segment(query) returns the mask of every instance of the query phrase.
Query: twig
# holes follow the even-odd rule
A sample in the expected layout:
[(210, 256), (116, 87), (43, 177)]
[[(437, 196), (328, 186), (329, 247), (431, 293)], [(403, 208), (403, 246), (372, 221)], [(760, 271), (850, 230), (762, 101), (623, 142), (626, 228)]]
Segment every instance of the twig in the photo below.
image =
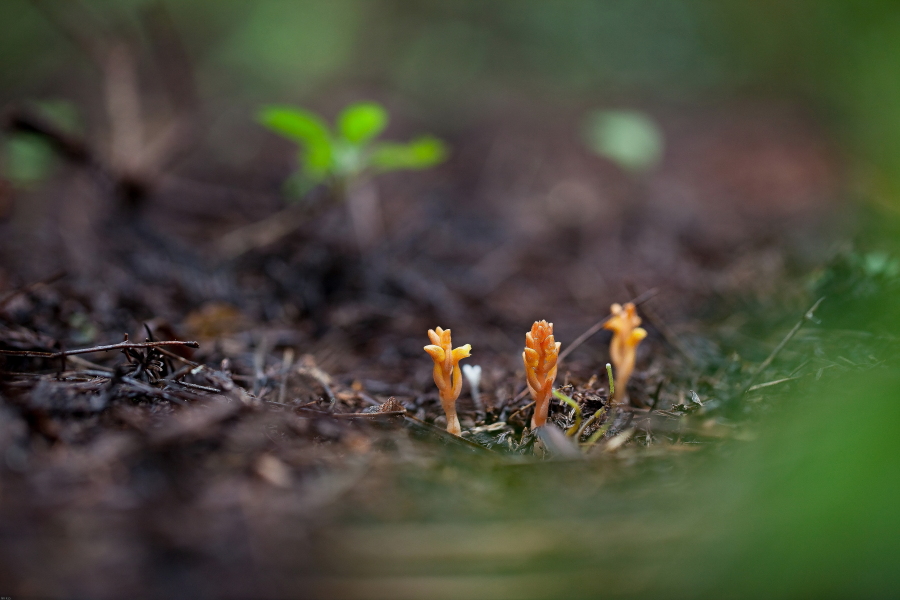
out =
[(107, 374), (113, 373), (114, 369), (97, 364), (77, 356), (72, 356), (68, 360), (72, 363), (81, 367), (93, 370), (100, 372), (107, 372)]
[[(533, 401), (517, 409), (512, 413), (508, 415), (506, 420), (507, 422), (514, 416), (534, 406), (535, 402)], [(524, 393), (519, 395), (524, 396)]]
[(773, 386), (803, 378), (805, 376), (793, 376), (763, 383), (751, 386), (745, 391), (749, 392), (768, 387)]
[(193, 368), (204, 367), (203, 365), (160, 347), (156, 349), (162, 354), (170, 358), (180, 361)]
[[(663, 337), (667, 343), (686, 358), (692, 366), (696, 362), (693, 356), (686, 348), (677, 335), (657, 313), (656, 313), (649, 304), (642, 307), (642, 311), (646, 319)], [(630, 282), (625, 285), (632, 296), (637, 296), (637, 288)]]
[(405, 410), (401, 411), (394, 411), (378, 412), (366, 413), (362, 412), (348, 413), (330, 413), (330, 416), (334, 418), (345, 419), (355, 419), (359, 418), (364, 419), (376, 419), (380, 417), (388, 417), (401, 416), (406, 414)]
[(297, 372), (314, 380), (322, 387), (329, 400), (331, 410), (333, 410), (337, 400), (330, 385), (330, 377), (316, 365), (312, 355), (304, 355), (301, 361), (303, 363), (298, 367)]
[(816, 301), (804, 314), (803, 316), (773, 350), (767, 358), (757, 367), (748, 383), (748, 389), (744, 391), (746, 393), (759, 375), (772, 363), (777, 356), (803, 326), (807, 320), (812, 320), (815, 311), (824, 300), (824, 296)]
[(199, 348), (199, 343), (195, 341), (184, 341), (174, 340), (172, 341), (142, 342), (138, 343), (128, 342), (123, 342), (115, 344), (55, 352), (4, 350), (0, 349), (0, 354), (6, 355), (54, 359), (67, 357), (67, 356), (124, 349), (156, 348), (166, 346), (182, 346), (194, 348)]
[(186, 382), (174, 379), (165, 379), (161, 381), (167, 384), (176, 384), (192, 390), (196, 390), (218, 394), (224, 393), (220, 389)]
[(121, 378), (121, 381), (147, 395), (159, 397), (165, 400), (178, 404), (185, 405), (186, 401), (162, 390), (151, 386), (127, 376)]
[[(583, 333), (564, 349), (560, 353), (558, 361), (563, 361), (572, 352), (594, 335), (601, 330), (611, 317), (613, 315), (608, 315), (600, 321), (594, 324)], [(635, 305), (640, 305), (646, 302), (659, 293), (658, 289), (653, 288), (636, 297), (631, 300)]]

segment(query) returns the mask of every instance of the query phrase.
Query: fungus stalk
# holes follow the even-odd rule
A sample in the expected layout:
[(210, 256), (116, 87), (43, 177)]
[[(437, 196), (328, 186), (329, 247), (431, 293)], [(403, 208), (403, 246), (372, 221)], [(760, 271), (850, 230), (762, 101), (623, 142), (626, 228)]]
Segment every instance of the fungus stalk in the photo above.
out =
[(546, 425), (553, 384), (556, 376), (559, 351), (561, 344), (553, 339), (553, 324), (546, 321), (534, 322), (530, 332), (526, 334), (526, 346), (523, 353), (523, 357), (528, 387), (535, 404), (531, 427), (534, 428)]
[(458, 436), (462, 433), (456, 410), (456, 401), (460, 394), (462, 386), (462, 375), (459, 364), (460, 360), (470, 356), (471, 345), (467, 344), (452, 350), (451, 330), (438, 327), (427, 332), (432, 344), (423, 348), (429, 354), (434, 362), (433, 377), (438, 388), (443, 408), (446, 414), (448, 432)]
[(615, 369), (615, 389), (612, 399), (615, 404), (625, 399), (627, 384), (634, 370), (636, 356), (636, 349), (640, 342), (647, 336), (647, 332), (639, 326), (642, 322), (636, 311), (635, 303), (628, 303), (623, 306), (618, 304), (613, 304), (610, 309), (612, 316), (603, 327), (613, 332), (610, 348), (610, 357)]

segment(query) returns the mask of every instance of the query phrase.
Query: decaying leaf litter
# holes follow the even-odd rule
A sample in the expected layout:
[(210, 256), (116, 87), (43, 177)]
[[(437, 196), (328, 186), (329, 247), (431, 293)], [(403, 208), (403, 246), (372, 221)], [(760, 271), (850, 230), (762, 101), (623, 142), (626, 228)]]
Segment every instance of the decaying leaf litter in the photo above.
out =
[[(724, 198), (731, 174), (702, 171), (703, 154), (684, 158), (678, 147), (693, 148), (691, 134), (669, 140), (683, 164), (664, 165), (651, 181), (638, 181), (585, 153), (558, 115), (546, 131), (524, 144), (518, 122), (500, 120), (451, 140), (455, 157), (435, 172), (387, 177), (378, 184), (385, 228), (375, 246), (361, 254), (341, 205), (307, 213), (288, 234), (266, 237), (227, 262), (215, 254), (223, 237), (280, 208), (276, 187), (208, 198), (209, 188), (161, 177), (136, 206), (123, 210), (123, 185), (101, 185), (78, 161), (39, 197), (47, 217), (39, 237), (22, 241), (13, 222), (4, 224), (0, 344), (3, 351), (2, 431), (3, 513), (17, 556), (4, 567), (44, 594), (41, 572), (49, 564), (61, 576), (52, 581), (88, 595), (117, 595), (172, 581), (214, 594), (216, 590), (279, 590), (333, 559), (312, 560), (317, 548), (335, 549), (328, 525), (360, 519), (386, 523), (428, 517), (465, 492), (471, 515), (519, 515), (551, 485), (568, 484), (562, 500), (652, 472), (677, 473), (682, 456), (754, 436), (752, 415), (790, 397), (792, 383), (831, 371), (865, 370), (891, 358), (891, 339), (861, 332), (822, 332), (818, 296), (801, 277), (827, 254), (799, 257), (791, 245), (809, 235), (828, 236), (838, 189), (798, 166), (804, 194), (819, 199), (779, 214), (773, 198)], [(529, 430), (532, 415), (521, 356), (532, 321), (553, 321), (561, 347), (557, 395), (549, 403), (549, 434), (535, 437)], [(468, 376), (457, 403), (462, 437), (448, 435), (424, 333), (440, 324), (473, 348), (469, 364), (479, 367), (477, 402)], [(629, 402), (613, 406), (609, 399), (609, 333), (602, 327), (611, 303), (635, 300), (647, 331), (627, 392)], [(702, 198), (692, 218), (678, 223), (661, 213), (659, 201), (675, 178)], [(609, 191), (594, 214), (583, 215), (584, 197), (596, 186)], [(796, 146), (820, 144), (815, 130), (782, 132)], [(91, 198), (75, 226), (68, 204)], [(725, 136), (707, 151), (728, 156)], [(86, 536), (94, 540), (92, 553), (78, 553)], [(65, 574), (53, 556), (66, 557)], [(268, 166), (269, 181), (283, 177)], [(116, 577), (91, 576), (113, 569)]]

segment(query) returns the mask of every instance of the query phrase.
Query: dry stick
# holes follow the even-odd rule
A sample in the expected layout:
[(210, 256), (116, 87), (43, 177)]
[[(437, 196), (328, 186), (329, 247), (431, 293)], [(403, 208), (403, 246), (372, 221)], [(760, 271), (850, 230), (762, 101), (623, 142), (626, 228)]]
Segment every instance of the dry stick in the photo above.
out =
[(133, 388), (145, 394), (161, 398), (174, 403), (182, 405), (186, 404), (186, 401), (155, 387), (146, 384), (131, 377), (126, 376), (121, 378), (121, 381), (129, 385)]
[(176, 340), (170, 341), (144, 342), (140, 343), (124, 342), (108, 345), (57, 352), (22, 351), (10, 350), (0, 350), (0, 354), (16, 356), (44, 358), (63, 358), (67, 356), (124, 349), (131, 349), (154, 348), (169, 346), (182, 346), (194, 348), (199, 348), (199, 343), (195, 341), (181, 341)]
[(803, 326), (807, 320), (812, 320), (815, 311), (826, 297), (823, 296), (816, 301), (804, 314), (803, 316), (794, 326), (763, 362), (757, 367), (748, 383), (748, 387), (744, 393), (749, 391), (757, 377), (770, 365), (777, 356)]
[(104, 371), (110, 374), (114, 372), (114, 369), (101, 365), (92, 362), (77, 356), (73, 356), (69, 358), (68, 357), (68, 361), (75, 365), (85, 368), (97, 371)]
[[(159, 347), (159, 352), (169, 357), (182, 362), (191, 367), (191, 371), (195, 373), (204, 371), (208, 379), (220, 385), (224, 388), (220, 393), (227, 394), (231, 389), (236, 389), (250, 398), (257, 399), (244, 388), (235, 384), (233, 376), (222, 373), (200, 363), (193, 361)], [(171, 380), (182, 384), (186, 383), (175, 379), (177, 372), (169, 376), (165, 381)], [(241, 401), (247, 402), (245, 398), (241, 397)]]
[(805, 376), (793, 376), (763, 383), (759, 384), (753, 385), (746, 390), (748, 392), (754, 391), (768, 387), (777, 385), (796, 380), (801, 379)]
[[(692, 355), (683, 344), (677, 335), (655, 311), (648, 305), (641, 308), (647, 321), (658, 331), (659, 331), (667, 343), (674, 348), (687, 359), (690, 364), (694, 365), (696, 361)], [(632, 283), (626, 283), (626, 287), (633, 296), (637, 296), (637, 289)]]
[[(602, 329), (604, 325), (608, 322), (612, 315), (608, 315), (592, 326), (577, 338), (561, 352), (558, 359), (560, 362), (572, 352), (585, 342), (591, 337)], [(641, 305), (649, 300), (659, 293), (659, 289), (653, 288), (636, 297), (630, 301), (636, 305)]]
[(314, 380), (322, 387), (329, 400), (329, 405), (333, 408), (337, 401), (337, 399), (327, 379), (323, 376), (324, 373), (316, 367), (311, 369), (307, 368), (298, 369), (298, 373)]
[(192, 390), (196, 390), (219, 394), (223, 393), (223, 391), (217, 388), (195, 384), (190, 383), (182, 381), (175, 379), (164, 379), (160, 380), (169, 384), (176, 384)]
[[(515, 410), (514, 412), (507, 416), (507, 422), (514, 416), (534, 406), (535, 402), (533, 401)], [(522, 394), (521, 392), (516, 398), (517, 400), (524, 396), (524, 390)]]

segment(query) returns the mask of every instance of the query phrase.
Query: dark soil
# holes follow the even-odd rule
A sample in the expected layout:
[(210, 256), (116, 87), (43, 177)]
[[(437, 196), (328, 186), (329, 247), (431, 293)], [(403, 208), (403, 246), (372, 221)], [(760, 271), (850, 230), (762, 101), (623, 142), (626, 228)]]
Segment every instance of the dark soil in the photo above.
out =
[[(453, 159), (435, 171), (387, 176), (377, 181), (384, 231), (376, 246), (360, 252), (342, 206), (330, 204), (321, 191), (283, 215), (300, 223), (290, 233), (225, 260), (222, 237), (285, 209), (279, 191), (292, 150), (276, 145), (240, 173), (196, 159), (136, 183), (74, 155), (41, 189), (14, 192), (15, 215), (0, 225), (0, 349), (57, 356), (3, 355), (0, 406), (0, 591), (15, 598), (381, 597), (361, 582), (405, 574), (427, 587), (388, 587), (387, 597), (479, 597), (478, 576), (551, 558), (576, 571), (592, 559), (583, 551), (596, 528), (611, 532), (617, 503), (642, 503), (628, 488), (637, 472), (677, 481), (681, 464), (746, 433), (746, 419), (767, 405), (761, 384), (817, 372), (789, 347), (762, 373), (756, 369), (815, 300), (804, 283), (809, 272), (826, 258), (842, 232), (841, 167), (822, 132), (795, 111), (781, 107), (742, 105), (662, 116), (668, 143), (665, 163), (650, 177), (632, 178), (582, 148), (575, 134), (578, 117), (539, 106), (519, 107), (450, 135)], [(521, 362), (525, 331), (539, 318), (553, 322), (563, 349), (607, 314), (609, 305), (639, 297), (649, 337), (640, 347), (628, 404), (598, 420), (579, 441), (603, 426), (607, 431), (594, 447), (579, 449), (566, 440), (538, 440), (525, 430), (530, 418)], [(448, 436), (426, 353), (427, 329), (452, 328), (455, 345), (473, 344), (471, 363), (482, 366), (480, 415), (467, 384), (459, 401), (464, 438)], [(601, 330), (562, 362), (558, 382), (588, 416), (608, 405), (608, 332)], [(516, 538), (517, 525), (551, 494), (547, 472), (553, 472), (552, 506), (583, 506), (594, 492), (607, 494), (606, 511), (594, 520), (557, 520), (533, 540)], [(123, 341), (199, 341), (199, 347), (163, 346), (59, 356), (67, 351)], [(461, 561), (472, 575), (435, 596), (426, 581)], [(525, 597), (552, 597), (578, 584), (577, 576), (549, 592), (517, 578)], [(563, 430), (575, 421), (572, 409), (554, 401), (550, 419)], [(813, 334), (803, 331), (793, 343), (808, 344)]]

